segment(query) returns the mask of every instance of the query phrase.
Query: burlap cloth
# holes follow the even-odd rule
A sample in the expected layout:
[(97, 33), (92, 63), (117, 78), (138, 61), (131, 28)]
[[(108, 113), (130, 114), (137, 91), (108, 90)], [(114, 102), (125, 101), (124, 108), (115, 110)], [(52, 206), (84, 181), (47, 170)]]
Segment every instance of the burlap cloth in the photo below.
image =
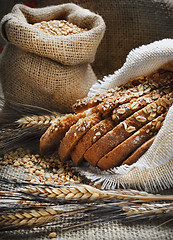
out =
[[(101, 14), (105, 21), (107, 28), (105, 36), (102, 43), (99, 48), (93, 68), (95, 71), (99, 79), (106, 75), (113, 73), (115, 70), (120, 68), (125, 61), (125, 59), (130, 50), (141, 45), (165, 38), (172, 38), (173, 35), (172, 30), (173, 22), (172, 18), (173, 12), (173, 5), (172, 1), (154, 1), (149, 0), (143, 1), (95, 1), (86, 0), (84, 1), (72, 1)], [(149, 239), (168, 240), (172, 239), (173, 233), (173, 221), (163, 224), (165, 220), (161, 218), (150, 221), (149, 219), (132, 223), (122, 223), (118, 222), (102, 224), (92, 225), (72, 231), (68, 231), (65, 233), (57, 233), (57, 237), (54, 239), (64, 239), (68, 240), (73, 239), (113, 239), (117, 240), (132, 239)], [(25, 231), (14, 231), (0, 235), (1, 239), (48, 239), (48, 233), (51, 231), (56, 231), (56, 226), (52, 226), (35, 229), (31, 232)], [(35, 1), (39, 6), (43, 6), (65, 2), (70, 2), (68, 1), (48, 0), (46, 1)], [(7, 169), (2, 173), (7, 176), (12, 176), (12, 172), (11, 169)]]
[[(47, 226), (32, 229), (31, 231), (27, 230), (15, 230), (7, 232), (0, 232), (0, 239), (3, 240), (49, 240), (49, 233), (53, 232), (57, 232), (57, 237), (53, 239), (62, 240), (91, 240), (89, 239), (97, 240), (108, 240), (106, 239), (115, 240), (168, 240), (172, 240), (173, 230), (173, 221), (166, 222), (168, 219), (163, 218), (143, 220), (139, 221), (122, 223), (117, 221), (113, 222), (104, 223), (90, 224), (89, 226), (81, 227), (64, 232), (59, 232), (58, 227), (63, 225), (70, 219), (63, 217), (52, 223)], [(23, 168), (14, 169), (14, 167), (10, 166), (5, 166), (0, 169), (0, 175), (10, 179), (14, 176), (20, 180), (26, 178), (26, 173), (24, 173)], [(71, 216), (70, 218), (71, 222), (75, 225), (80, 223), (75, 214), (75, 217)], [(8, 186), (8, 190), (10, 190), (12, 186)], [(171, 191), (168, 192), (170, 195)]]

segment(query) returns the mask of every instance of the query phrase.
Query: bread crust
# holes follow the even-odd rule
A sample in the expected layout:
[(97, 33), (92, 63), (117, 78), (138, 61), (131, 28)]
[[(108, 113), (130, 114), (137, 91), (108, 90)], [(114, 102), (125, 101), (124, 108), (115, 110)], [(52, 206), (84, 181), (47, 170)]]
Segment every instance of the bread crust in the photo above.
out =
[(74, 149), (71, 153), (71, 157), (73, 161), (76, 166), (80, 164), (84, 157), (84, 155), (88, 148), (102, 136), (106, 133), (113, 128), (114, 124), (113, 120), (110, 118), (109, 118), (101, 121), (92, 127), (79, 141), (76, 145)]
[[(77, 101), (76, 105), (74, 105), (74, 111), (80, 112), (76, 114), (68, 114), (61, 118), (56, 119), (42, 136), (40, 140), (40, 151), (42, 154), (46, 154), (57, 149), (61, 160), (64, 161), (71, 157), (75, 164), (76, 165), (85, 160), (86, 160), (94, 166), (101, 165), (102, 160), (106, 165), (104, 158), (117, 148), (120, 149), (121, 144), (126, 143), (135, 136), (136, 133), (149, 123), (168, 110), (172, 103), (171, 99), (173, 96), (173, 72), (161, 70), (153, 74), (133, 80), (122, 86), (109, 90), (105, 93), (97, 95), (91, 98), (87, 98)], [(124, 158), (117, 160), (122, 163), (126, 161), (130, 164), (132, 160), (134, 162), (143, 151), (149, 146), (150, 138), (146, 143), (142, 143), (128, 155)], [(110, 162), (108, 166), (104, 165), (104, 169), (112, 167)], [(121, 148), (122, 152), (126, 150), (125, 146)]]
[(133, 97), (137, 98), (155, 89), (168, 85), (172, 82), (172, 72), (164, 71), (165, 70), (161, 70), (157, 72), (148, 76), (140, 77), (136, 79), (132, 80), (125, 84), (118, 87), (115, 87), (115, 89), (111, 89), (102, 94), (97, 94), (91, 98), (87, 97), (86, 98), (77, 100), (73, 107), (74, 112), (77, 113), (85, 111), (88, 109), (93, 108), (93, 111), (98, 112), (98, 111), (102, 112), (102, 114), (106, 116), (111, 110), (117, 106), (117, 100), (121, 101), (123, 103), (130, 101)]
[(112, 114), (112, 121), (110, 117), (105, 119), (101, 121), (90, 129), (79, 141), (74, 148), (74, 149), (71, 153), (71, 157), (75, 165), (77, 165), (83, 160), (85, 152), (99, 139), (118, 124), (122, 121), (124, 120), (138, 110), (142, 109), (144, 107), (148, 104), (153, 102), (157, 99), (165, 95), (165, 90), (169, 92), (173, 89), (173, 86), (169, 87), (170, 86), (162, 88), (155, 90), (154, 90), (150, 93), (146, 95), (136, 99), (136, 98), (125, 104), (120, 105), (119, 107), (115, 108)]
[(86, 113), (81, 113), (76, 115), (72, 114), (68, 114), (65, 116), (64, 117), (55, 119), (55, 120), (42, 136), (41, 135), (40, 142), (40, 153), (44, 155), (45, 155), (58, 149), (61, 139), (63, 138), (65, 134), (73, 124), (74, 124), (80, 119), (86, 116)]

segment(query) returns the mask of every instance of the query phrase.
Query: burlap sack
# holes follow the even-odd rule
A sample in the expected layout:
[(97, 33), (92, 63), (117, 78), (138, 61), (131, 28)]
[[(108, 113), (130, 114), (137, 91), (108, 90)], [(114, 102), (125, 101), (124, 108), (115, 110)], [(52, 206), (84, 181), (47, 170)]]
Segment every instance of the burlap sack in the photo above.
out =
[[(4, 17), (1, 22), (1, 31), (3, 36), (8, 42), (2, 54), (0, 64), (1, 79), (4, 96), (18, 102), (35, 105), (62, 112), (66, 112), (70, 111), (72, 105), (76, 99), (86, 96), (90, 87), (96, 80), (95, 75), (90, 65), (94, 60), (97, 48), (104, 34), (105, 26), (102, 17), (78, 6), (74, 4), (64, 4), (56, 6), (52, 6), (43, 8), (33, 9), (17, 3), (14, 7), (11, 12)], [(87, 28), (88, 31), (73, 35), (63, 36), (56, 36), (46, 33), (41, 30), (34, 28), (32, 24), (42, 21), (48, 21), (54, 19), (64, 19), (82, 28)]]

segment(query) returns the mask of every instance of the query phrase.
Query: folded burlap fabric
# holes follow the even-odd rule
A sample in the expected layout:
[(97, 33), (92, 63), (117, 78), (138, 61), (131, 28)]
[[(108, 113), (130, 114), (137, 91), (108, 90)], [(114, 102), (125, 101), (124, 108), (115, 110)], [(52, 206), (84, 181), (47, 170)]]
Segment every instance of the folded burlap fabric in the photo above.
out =
[[(96, 173), (86, 173), (83, 171), (81, 172), (97, 184), (102, 182), (102, 188), (114, 188), (118, 187), (129, 188), (141, 188), (147, 191), (156, 191), (166, 189), (173, 186), (173, 140), (172, 142), (173, 134), (173, 107), (170, 108), (163, 125), (152, 145), (146, 153), (135, 163), (130, 166), (126, 165), (121, 166), (108, 171), (92, 170)], [(138, 77), (148, 75), (159, 69), (166, 69), (173, 70), (173, 39), (164, 39), (160, 41), (157, 41), (148, 45), (144, 45), (131, 51), (127, 57), (126, 61), (122, 67), (111, 75), (103, 78), (103, 80), (93, 85), (88, 94), (89, 96), (93, 96), (96, 93), (104, 92), (106, 90), (118, 86)]]
[[(2, 86), (5, 98), (15, 101), (28, 104), (35, 105), (62, 112), (66, 112), (70, 111), (72, 105), (76, 99), (86, 96), (91, 85), (96, 81), (96, 77), (90, 65), (94, 60), (96, 51), (105, 31), (105, 25), (102, 17), (78, 6), (74, 4), (65, 4), (35, 9), (30, 8), (20, 4), (14, 6), (11, 12), (4, 17), (1, 22), (1, 32), (7, 43), (1, 56), (0, 65), (1, 78)], [(34, 24), (43, 21), (49, 21), (54, 19), (65, 20), (83, 29), (87, 29), (86, 31), (71, 35), (66, 36), (62, 35), (52, 35), (42, 30), (35, 27)]]

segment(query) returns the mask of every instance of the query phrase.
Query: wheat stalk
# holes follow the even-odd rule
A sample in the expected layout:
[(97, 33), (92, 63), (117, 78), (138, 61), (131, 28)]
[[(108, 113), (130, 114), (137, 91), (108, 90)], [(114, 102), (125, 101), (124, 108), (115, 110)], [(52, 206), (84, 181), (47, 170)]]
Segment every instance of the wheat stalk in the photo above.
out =
[(108, 190), (107, 191), (98, 189), (94, 187), (88, 185), (84, 185), (80, 184), (81, 185), (76, 185), (56, 187), (48, 187), (50, 186), (42, 187), (41, 185), (32, 187), (23, 188), (22, 191), (26, 193), (27, 192), (31, 194), (35, 194), (47, 197), (53, 199), (53, 198), (57, 199), (74, 200), (91, 200), (91, 201), (103, 199), (127, 200), (138, 201), (143, 201), (141, 202), (148, 201), (162, 201), (160, 200), (172, 201), (173, 199), (173, 195), (168, 195), (150, 194), (146, 192), (134, 190), (116, 190), (112, 191)]
[[(93, 223), (100, 222), (112, 221), (117, 220), (131, 220), (135, 221), (137, 220), (146, 218), (154, 216), (160, 216), (164, 214), (168, 214), (168, 215), (173, 213), (173, 203), (153, 204), (130, 205), (127, 203), (120, 203), (117, 208), (117, 203), (107, 203), (102, 204), (98, 204), (69, 211), (64, 210), (56, 209), (56, 207), (50, 207), (34, 209), (24, 209), (20, 211), (15, 212), (1, 213), (0, 216), (0, 221), (1, 225), (0, 229), (4, 230), (4, 229), (8, 230), (18, 228), (25, 227), (29, 228), (44, 225), (55, 220), (63, 214), (66, 216), (71, 216), (75, 217), (75, 214), (80, 213), (85, 214), (81, 216), (81, 223), (76, 225), (72, 222), (72, 225), (66, 226), (66, 229), (62, 229), (64, 230)], [(86, 219), (86, 215), (91, 218), (90, 220)]]
[(172, 213), (173, 213), (173, 203), (161, 203), (163, 204), (157, 203), (151, 204), (143, 204), (134, 206), (129, 208), (130, 207), (123, 207), (123, 211), (128, 215), (135, 215), (146, 214), (144, 215), (150, 214), (148, 215), (155, 214)]
[[(26, 228), (31, 227), (44, 225), (55, 220), (61, 216), (69, 217), (74, 219), (79, 215), (81, 223), (75, 225), (72, 219), (67, 227), (67, 225), (63, 226), (65, 223), (62, 218), (61, 230), (65, 230), (80, 226), (82, 226), (93, 223), (118, 220), (127, 221), (135, 221), (139, 219), (146, 219), (158, 216), (172, 216), (173, 212), (173, 202), (169, 202), (173, 200), (173, 195), (168, 195), (152, 194), (145, 192), (134, 190), (116, 190), (112, 191), (108, 190), (101, 190), (91, 186), (83, 184), (69, 185), (57, 185), (59, 186), (44, 184), (37, 184), (22, 182), (12, 183), (20, 187), (11, 192), (5, 191), (0, 192), (1, 199), (0, 212), (0, 229), (5, 230), (14, 229), (22, 227)], [(61, 200), (61, 205), (57, 205), (57, 201)], [(88, 204), (83, 204), (83, 200), (87, 200)], [(155, 201), (164, 201), (164, 203), (158, 203)], [(71, 206), (71, 202), (73, 207), (69, 209), (68, 206)], [(11, 183), (11, 181), (7, 181), (6, 184)]]

